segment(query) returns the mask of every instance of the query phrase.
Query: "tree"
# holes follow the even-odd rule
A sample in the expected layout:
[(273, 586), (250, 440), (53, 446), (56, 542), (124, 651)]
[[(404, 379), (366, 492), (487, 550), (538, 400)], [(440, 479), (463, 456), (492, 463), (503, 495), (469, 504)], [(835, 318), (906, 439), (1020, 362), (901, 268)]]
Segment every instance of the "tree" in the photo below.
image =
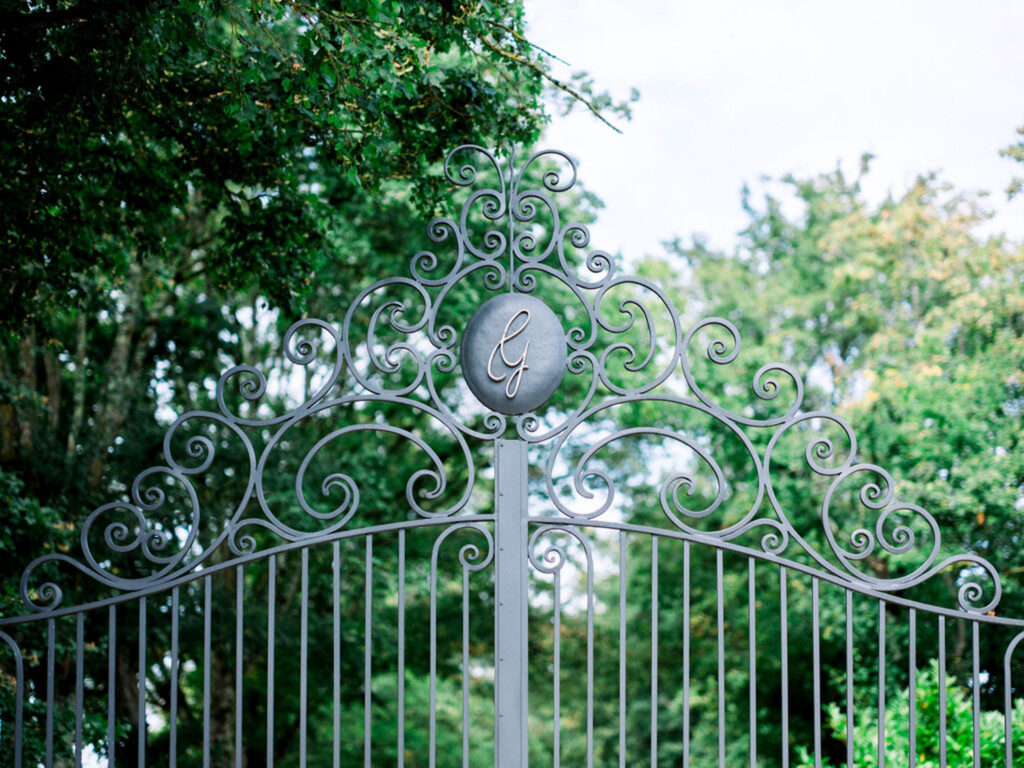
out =
[[(1003, 156), (1020, 163), (1024, 163), (1024, 138), (1004, 149), (999, 153)], [(1024, 190), (1024, 179), (1019, 178), (1015, 178), (1011, 183), (1007, 189), (1007, 195), (1011, 199)], [(1024, 137), (1024, 126), (1020, 126), (1016, 131), (1019, 136)]]
[[(941, 712), (945, 712), (945, 748), (947, 764), (968, 764), (973, 761), (974, 749), (973, 708), (966, 691), (952, 678), (942, 678), (934, 661), (929, 667), (920, 671), (916, 679), (916, 696), (915, 765), (927, 768), (939, 767), (943, 732), (939, 721)], [(886, 765), (909, 766), (910, 732), (910, 690), (904, 689), (887, 704), (885, 712), (885, 751)], [(980, 763), (984, 765), (1004, 764), (1005, 750), (1004, 713), (1000, 711), (984, 711), (979, 716)], [(863, 768), (878, 765), (878, 712), (869, 710), (857, 713), (854, 744), (854, 767)], [(846, 717), (835, 704), (827, 706), (829, 730), (834, 738), (846, 742)], [(1018, 699), (1011, 714), (1013, 733), (1020, 733), (1024, 727), (1024, 700)], [(812, 751), (801, 745), (797, 750), (801, 768), (815, 765)], [(1024, 764), (1024, 747), (1017, 739), (1012, 750), (1013, 767)], [(941, 705), (940, 690), (943, 685), (946, 689), (947, 700), (944, 711)], [(833, 764), (825, 760), (822, 765), (829, 766)]]
[[(781, 360), (805, 375), (804, 411), (836, 411), (852, 425), (860, 459), (892, 472), (898, 502), (919, 506), (935, 517), (942, 535), (940, 559), (967, 552), (990, 560), (1003, 577), (999, 615), (1024, 617), (1019, 581), (1024, 439), (1020, 408), (1024, 365), (1024, 250), (1017, 244), (975, 234), (984, 214), (975, 202), (924, 176), (901, 196), (871, 205), (861, 194), (860, 181), (837, 171), (814, 177), (784, 179), (787, 195), (756, 202), (748, 192), (743, 199), (751, 221), (735, 253), (714, 253), (699, 243), (671, 243), (669, 258), (644, 262), (640, 272), (661, 282), (685, 314), (684, 328), (712, 314), (735, 324), (744, 343), (735, 363), (710, 365), (702, 353), (710, 337), (694, 339), (689, 355), (699, 385), (734, 412), (758, 418), (784, 410), (795, 390), (778, 372), (779, 398), (760, 401), (749, 385), (761, 365)], [(717, 602), (724, 602), (726, 762), (747, 761), (747, 559), (725, 553), (722, 595), (716, 587), (715, 551), (695, 543), (690, 548), (690, 758), (697, 764), (718, 759)], [(780, 712), (780, 575), (777, 568), (758, 566), (756, 576), (758, 759), (770, 765), (787, 749), (811, 743), (816, 712), (808, 661), (812, 656), (811, 580), (791, 570), (788, 575), (789, 745), (783, 745)], [(615, 429), (661, 426), (705, 446), (723, 471), (727, 493), (717, 513), (692, 525), (713, 530), (740, 518), (755, 498), (754, 470), (746, 447), (697, 410), (648, 404), (618, 409)], [(659, 757), (671, 765), (682, 753), (683, 554), (681, 545), (663, 538), (659, 546)], [(670, 471), (694, 472), (694, 495), (685, 500), (695, 510), (715, 497), (716, 482), (699, 462), (667, 461), (661, 437), (651, 434), (600, 464), (616, 482), (622, 515), (631, 523), (672, 529), (657, 491)], [(628, 753), (645, 753), (651, 718), (652, 551), (648, 536), (636, 536), (627, 548)], [(834, 562), (822, 524), (821, 500), (831, 480), (811, 472), (804, 450), (818, 436), (834, 441), (833, 463), (849, 449), (844, 435), (825, 424), (788, 432), (773, 449), (771, 475), (778, 504), (812, 548)], [(879, 603), (853, 597), (855, 708), (877, 707), (879, 654), (883, 660), (888, 698), (907, 686), (911, 664), (907, 611), (891, 605), (884, 610), (886, 646), (878, 649)], [(820, 596), (822, 703), (846, 702), (846, 612), (844, 591), (821, 581)], [(879, 479), (864, 472), (833, 498), (829, 523), (836, 540), (847, 546), (856, 527), (872, 529), (878, 513), (862, 501), (860, 483)], [(597, 588), (595, 665), (609, 676), (616, 667), (619, 583), (611, 576)], [(911, 572), (933, 541), (921, 517), (910, 512), (899, 520), (914, 529), (916, 546), (901, 556), (876, 551), (858, 564), (865, 574), (886, 579)], [(1010, 634), (985, 628), (980, 639), (981, 706), (1000, 711), (1004, 689), (1003, 656)], [(960, 691), (972, 677), (970, 623), (950, 618), (946, 625), (947, 671)], [(902, 596), (955, 609), (959, 585), (979, 574), (955, 565)], [(617, 761), (618, 703), (613, 689), (594, 702), (599, 765)], [(577, 587), (563, 587), (562, 647), (579, 648), (585, 619)], [(583, 661), (564, 650), (561, 696), (566, 703), (585, 701)], [(937, 621), (918, 612), (915, 668), (920, 671), (937, 655)], [(562, 756), (582, 754), (582, 733), (567, 727), (561, 739)], [(761, 456), (774, 429), (752, 427), (744, 430)], [(838, 763), (845, 753), (839, 738), (824, 738), (824, 757)], [(615, 563), (619, 553), (596, 533), (594, 547)], [(759, 549), (764, 527), (737, 542)], [(785, 556), (812, 564), (793, 544)], [(767, 501), (761, 503), (758, 517), (775, 517)], [(1020, 657), (1013, 658), (1014, 681), (1023, 673)], [(542, 723), (551, 712), (538, 707), (533, 714)], [(532, 685), (542, 703), (549, 690)], [(992, 585), (979, 579), (987, 597)]]
[(337, 219), (333, 211), (359, 188), (378, 189), (388, 178), (416, 179), (416, 201), (429, 211), (442, 197), (436, 176), (422, 172), (460, 142), (532, 144), (545, 120), (540, 94), (546, 82), (578, 96), (570, 86), (548, 77), (545, 57), (524, 38), (522, 6), (366, 1), (338, 5), (310, 3), (177, 3), (143, 7), (128, 2), (26, 5), (10, 1), (2, 13), (3, 83), (5, 248), (19, 257), (4, 262), (6, 326), (44, 317), (55, 304), (78, 306), (87, 302), (79, 277), (95, 269), (118, 286), (130, 282), (131, 264), (155, 257), (169, 264), (167, 281), (202, 274), (219, 287), (258, 288), (275, 305), (293, 307), (324, 254)]
[[(728, 372), (728, 382), (748, 382), (759, 365), (779, 359), (811, 373), (804, 409), (837, 410), (854, 428), (862, 458), (893, 473), (900, 503), (917, 504), (935, 516), (943, 535), (942, 557), (966, 551), (989, 559), (1003, 576), (1002, 615), (1024, 617), (1021, 588), (1012, 574), (1020, 572), (1021, 490), (1024, 485), (1024, 434), (1020, 414), (1024, 361), (1024, 249), (1001, 238), (981, 238), (972, 231), (985, 215), (976, 202), (939, 184), (934, 177), (922, 177), (903, 196), (870, 206), (861, 195), (859, 178), (850, 180), (839, 170), (810, 179), (783, 179), (798, 205), (795, 216), (781, 199), (770, 196), (758, 207), (747, 193), (743, 201), (751, 217), (743, 245), (734, 255), (711, 253), (700, 244), (673, 243), (671, 251), (683, 260), (675, 290), (681, 297), (697, 288), (701, 314), (722, 316), (737, 324), (744, 342), (739, 371)], [(778, 451), (771, 471), (780, 504), (817, 549), (827, 552), (818, 507), (822, 489), (809, 472), (798, 440), (791, 454)], [(982, 667), (988, 675), (982, 703), (992, 710), (1001, 706), (1003, 635), (992, 635), (982, 642)], [(853, 493), (833, 505), (831, 526), (839, 539), (872, 518)], [(918, 546), (905, 557), (868, 558), (865, 571), (886, 576), (908, 571), (931, 541), (920, 528)], [(906, 632), (893, 617), (889, 650), (889, 684), (906, 683)], [(937, 605), (953, 605), (955, 569), (907, 596)], [(967, 624), (949, 629), (959, 684), (969, 679)], [(841, 601), (822, 592), (823, 627), (842, 623)], [(842, 669), (842, 643), (823, 643), (824, 667)], [(811, 696), (790, 692), (802, 717), (794, 715), (794, 728), (805, 727), (813, 714), (805, 708)], [(722, 465), (743, 466), (730, 445), (713, 435)], [(934, 636), (924, 632), (918, 640), (919, 661), (935, 655)], [(791, 637), (793, 657), (809, 652), (806, 637)], [(855, 623), (870, 626), (874, 620), (869, 611)], [(860, 689), (867, 702), (874, 694), (869, 684)], [(760, 679), (772, 679), (770, 658)]]
[[(566, 96), (617, 111), (604, 97), (551, 79), (543, 55), (524, 38), (522, 4), (318, 3), (7, 3), (0, 11), (3, 164), (4, 248), (13, 255), (0, 266), (6, 312), (0, 326), (0, 479), (5, 547), (24, 554), (62, 551), (73, 545), (86, 512), (124, 492), (124, 484), (156, 457), (168, 413), (208, 406), (212, 378), (232, 361), (281, 368), (283, 330), (302, 309), (334, 321), (358, 289), (383, 274), (402, 273), (424, 239), (425, 214), (444, 211), (452, 202), (437, 167), (445, 151), (467, 140), (485, 145), (532, 144), (546, 119), (541, 91), (552, 84)], [(401, 454), (385, 453), (387, 472), (381, 472), (381, 444), (352, 444), (352, 462), (379, 476), (380, 510), (402, 490)], [(4, 558), (4, 615), (20, 609), (13, 587), (24, 558)], [(73, 689), (71, 647), (62, 646), (57, 698), (64, 701)], [(225, 472), (204, 488), (211, 498), (236, 496), (240, 480)], [(233, 693), (232, 669), (214, 670), (217, 712)], [(165, 628), (153, 627), (150, 639), (156, 657), (170, 647)], [(157, 706), (169, 706), (169, 680), (158, 680)], [(43, 691), (42, 666), (31, 664), (30, 686)], [(257, 596), (263, 574), (252, 570), (244, 586)], [(267, 407), (283, 407), (288, 394), (268, 392)], [(201, 722), (183, 707), (183, 734)], [(134, 739), (134, 722), (119, 725), (118, 739)], [(127, 683), (118, 705), (135, 706)], [(282, 745), (295, 736), (282, 718)], [(379, 584), (384, 595), (394, 595), (394, 582)], [(117, 651), (128, 659), (129, 635)], [(246, 672), (247, 689), (261, 684)], [(231, 738), (215, 729), (214, 742)]]

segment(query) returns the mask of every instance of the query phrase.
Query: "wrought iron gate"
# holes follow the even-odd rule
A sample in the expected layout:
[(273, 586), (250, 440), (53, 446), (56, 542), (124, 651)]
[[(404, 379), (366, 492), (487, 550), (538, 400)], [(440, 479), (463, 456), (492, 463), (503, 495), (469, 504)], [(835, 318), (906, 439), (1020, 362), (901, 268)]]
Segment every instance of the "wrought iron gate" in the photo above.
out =
[[(467, 145), (450, 153), (444, 174), (467, 194), (459, 218), (434, 219), (427, 231), (439, 248), (414, 255), (408, 277), (385, 277), (356, 296), (339, 326), (311, 318), (297, 323), (282, 338), (285, 356), (305, 377), (276, 380), (294, 407), (274, 414), (262, 402), (274, 382), (254, 366), (231, 367), (216, 382), (216, 409), (180, 415), (163, 438), (163, 463), (136, 476), (126, 500), (99, 507), (81, 524), (80, 554), (49, 553), (29, 563), (19, 585), (27, 614), (0, 620), (7, 688), (0, 742), (17, 765), (107, 764), (454, 765), (668, 765), (923, 764), (1024, 765), (1024, 704), (1013, 685), (1014, 653), (1024, 634), (1024, 621), (999, 616), (1000, 577), (987, 560), (947, 549), (929, 511), (899, 502), (886, 470), (860, 460), (853, 430), (836, 414), (802, 410), (803, 383), (795, 371), (780, 363), (753, 369), (749, 403), (718, 372), (741, 370), (739, 333), (727, 318), (686, 319), (663, 290), (647, 280), (618, 274), (608, 254), (590, 250), (586, 227), (562, 221), (556, 198), (576, 183), (576, 164), (563, 152), (540, 152), (522, 162)], [(821, 498), (802, 510), (785, 509), (772, 483), (802, 471), (818, 477)], [(971, 753), (950, 754), (952, 729), (971, 730)], [(387, 497), (388, 474), (402, 473), (402, 498)], [(908, 721), (906, 744), (892, 737), (902, 711)], [(347, 465), (357, 449), (372, 460), (367, 468)], [(924, 684), (937, 689), (938, 707), (918, 694)], [(990, 699), (1003, 705), (998, 724), (985, 709)], [(61, 666), (74, 686), (58, 691)]]

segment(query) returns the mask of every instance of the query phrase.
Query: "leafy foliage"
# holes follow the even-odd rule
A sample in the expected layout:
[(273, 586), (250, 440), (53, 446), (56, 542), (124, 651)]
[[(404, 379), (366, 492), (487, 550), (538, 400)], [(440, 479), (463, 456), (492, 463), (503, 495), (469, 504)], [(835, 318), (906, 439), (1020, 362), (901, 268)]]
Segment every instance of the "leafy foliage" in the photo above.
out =
[[(1018, 245), (974, 233), (984, 214), (973, 199), (953, 193), (931, 177), (920, 178), (904, 195), (873, 205), (863, 199), (859, 182), (839, 172), (783, 180), (784, 195), (744, 201), (751, 219), (741, 247), (731, 254), (711, 252), (700, 243), (672, 243), (670, 259), (643, 263), (642, 272), (664, 282), (689, 321), (714, 314), (735, 323), (744, 339), (742, 353), (730, 366), (703, 365), (700, 383), (737, 411), (754, 402), (751, 415), (759, 414), (749, 383), (762, 364), (781, 360), (806, 373), (805, 410), (836, 411), (851, 423), (861, 459), (891, 471), (899, 502), (918, 505), (935, 516), (942, 535), (940, 558), (971, 552), (990, 560), (1003, 576), (999, 615), (1024, 618), (1019, 541), (1024, 492), (1024, 449), (1020, 386), (1024, 362), (1024, 250)], [(650, 734), (652, 689), (657, 682), (659, 760), (672, 765), (683, 753), (681, 721), (685, 716), (681, 688), (684, 633), (689, 635), (689, 755), (696, 765), (719, 758), (717, 648), (724, 647), (725, 758), (729, 765), (748, 761), (748, 584), (746, 559), (725, 553), (722, 591), (716, 587), (715, 551), (695, 544), (685, 571), (683, 547), (665, 538), (659, 548), (658, 670), (651, 671), (652, 596), (651, 547), (643, 536), (627, 550), (627, 752), (644, 753)], [(812, 742), (815, 713), (812, 674), (812, 579), (788, 573), (789, 744), (782, 733), (780, 577), (777, 567), (756, 567), (757, 760), (773, 766), (796, 745)], [(851, 602), (856, 708), (868, 708), (877, 696), (879, 657), (889, 691), (907, 686), (909, 643), (907, 610), (856, 597)], [(713, 523), (748, 510), (755, 487), (748, 451), (710, 421), (648, 407), (620, 410), (619, 429), (667, 425), (706, 445), (724, 472), (729, 492)], [(829, 555), (820, 505), (829, 480), (813, 474), (804, 456), (807, 433), (775, 448), (771, 476), (780, 507), (812, 548)], [(636, 445), (625, 462), (606, 461), (624, 495), (622, 514), (629, 522), (669, 528), (657, 498), (660, 444), (654, 438)], [(844, 590), (819, 582), (821, 702), (845, 701), (847, 622)], [(612, 677), (617, 663), (618, 582), (610, 577), (598, 589), (596, 666)], [(979, 693), (984, 710), (1002, 707), (1004, 632), (982, 631), (978, 661), (985, 681)], [(595, 728), (598, 764), (616, 764), (619, 707), (613, 689), (595, 698)], [(945, 626), (951, 691), (971, 680), (969, 622), (949, 619)], [(932, 605), (955, 606), (957, 587), (975, 575), (954, 566), (903, 595)], [(834, 501), (828, 525), (843, 543), (857, 527), (873, 528), (876, 514), (852, 494)], [(900, 558), (876, 553), (858, 564), (869, 575), (887, 578), (911, 571), (931, 543), (927, 529), (919, 528), (916, 548)], [(562, 702), (585, 701), (579, 644), (563, 653)], [(937, 621), (921, 610), (917, 618), (917, 658), (937, 656)], [(577, 597), (565, 600), (562, 643), (578, 642), (584, 617)], [(584, 738), (577, 721), (560, 739), (563, 757), (581, 755)], [(842, 741), (826, 733), (823, 754), (835, 763), (843, 755)], [(690, 622), (686, 627), (680, 585), (690, 579)], [(762, 451), (769, 431), (750, 429), (750, 439)], [(544, 703), (534, 713), (538, 723), (551, 716)], [(885, 618), (885, 647), (878, 649), (879, 623)], [(1011, 670), (1015, 680), (1024, 672), (1015, 656)], [(606, 557), (618, 562), (614, 547), (604, 542)], [(531, 683), (541, 702), (552, 693)], [(724, 608), (723, 628), (716, 623), (719, 600)], [(793, 546), (786, 555), (810, 564)], [(758, 512), (773, 516), (765, 503)]]
[[(942, 736), (945, 732), (945, 764), (966, 765), (974, 763), (974, 708), (969, 693), (952, 678), (940, 676), (937, 661), (932, 661), (929, 666), (918, 671), (914, 704), (916, 717), (914, 764), (923, 768), (937, 768), (941, 763)], [(885, 745), (885, 764), (899, 767), (910, 766), (910, 693), (907, 687), (887, 702), (884, 715)], [(854, 768), (865, 768), (878, 765), (878, 708), (856, 712), (854, 729)], [(1005, 761), (1004, 713), (1000, 711), (982, 711), (979, 716), (980, 765), (1003, 765)], [(826, 707), (828, 730), (834, 738), (845, 743), (847, 736), (847, 717), (834, 702)], [(1011, 727), (1014, 734), (1024, 733), (1024, 699), (1017, 699), (1011, 714)], [(813, 751), (801, 745), (797, 750), (799, 768), (815, 766)], [(1018, 737), (1012, 748), (1012, 766), (1024, 766), (1024, 745)], [(835, 764), (825, 759), (820, 764), (827, 767)], [(945, 708), (941, 700), (943, 686), (945, 698)], [(939, 723), (944, 713), (945, 723)]]
[[(0, 493), (2, 576), (0, 616), (24, 611), (16, 592), (20, 570), (32, 556), (77, 549), (78, 527), (91, 509), (125, 493), (125, 483), (155, 461), (170, 414), (209, 407), (217, 373), (235, 361), (258, 365), (273, 377), (284, 369), (281, 336), (302, 310), (336, 322), (359, 289), (382, 275), (407, 272), (410, 256), (423, 246), (425, 219), (453, 205), (437, 166), (446, 151), (465, 141), (492, 146), (534, 142), (547, 118), (541, 92), (550, 86), (604, 114), (626, 115), (629, 109), (592, 90), (549, 77), (546, 56), (525, 38), (522, 3), (314, 2), (10, 2), (0, 4), (0, 106), (4, 259), (0, 263)], [(417, 460), (381, 439), (348, 444), (350, 466), (361, 467), (368, 491), (362, 512), (370, 517), (390, 515)], [(239, 498), (245, 484), (231, 463), (243, 460), (226, 434), (224, 448), (200, 493), (209, 504), (202, 537), (217, 535), (217, 514)], [(74, 706), (74, 624), (58, 621), (56, 704), (61, 727)], [(230, 748), (234, 671), (223, 664), (213, 670), (213, 754)], [(200, 749), (202, 716), (194, 705), (203, 670), (180, 671), (180, 737)], [(126, 674), (116, 693), (119, 764), (134, 752), (138, 696)], [(202, 642), (201, 591), (181, 590), (181, 655), (193, 659)], [(170, 649), (169, 596), (150, 601), (150, 658), (163, 658)], [(84, 711), (87, 739), (102, 746), (106, 717), (100, 690)], [(171, 669), (155, 665), (151, 706), (166, 713), (171, 705)], [(121, 614), (117, 664), (132, 665), (133, 618)], [(407, 414), (352, 411), (353, 422), (385, 418), (417, 431), (425, 426)], [(27, 689), (45, 691), (44, 657), (26, 657)], [(265, 573), (251, 568), (242, 585), (253, 598), (266, 592)], [(245, 672), (246, 707), (255, 707), (264, 678)], [(96, 593), (95, 586), (77, 576), (64, 583), (69, 598)], [(215, 624), (213, 645), (229, 659), (234, 635)], [(187, 524), (188, 508), (171, 498), (167, 527)], [(288, 381), (263, 401), (270, 410), (288, 407)], [(295, 725), (282, 716), (277, 734), (282, 750), (295, 741)], [(85, 666), (104, 663), (108, 647), (90, 640)], [(281, 570), (281, 595), (299, 589), (297, 568)], [(297, 600), (279, 606), (281, 626), (298, 623)], [(393, 572), (394, 550), (384, 548), (375, 556), (381, 573)], [(28, 627), (13, 633), (23, 647), (45, 647)], [(100, 638), (105, 618), (90, 614), (84, 635)], [(267, 493), (284, 501), (290, 490), (282, 472)], [(217, 585), (217, 600), (233, 605), (234, 581)], [(329, 617), (316, 616), (310, 630), (315, 637), (330, 632)], [(289, 633), (280, 658), (297, 660), (296, 638)], [(329, 679), (317, 678), (312, 689), (329, 705)], [(301, 438), (314, 442), (330, 425), (315, 422)], [(37, 694), (26, 713), (37, 722), (44, 701)], [(424, 560), (423, 545), (410, 541), (409, 557)], [(395, 595), (392, 581), (379, 584), (383, 601)], [(361, 554), (345, 552), (345, 563), (362, 566)], [(344, 695), (354, 703), (361, 695), (353, 682)], [(410, 687), (424, 670), (410, 662)], [(26, 755), (37, 756), (42, 745), (32, 742)], [(266, 599), (246, 607), (265, 612)], [(451, 446), (437, 446), (445, 461)]]
[[(1024, 163), (1024, 139), (1003, 149), (1000, 154), (1019, 163)], [(1024, 188), (1024, 179), (1019, 178), (1015, 178), (1008, 187), (1007, 194), (1011, 199), (1020, 193)], [(1018, 135), (1024, 137), (1024, 126), (1020, 126), (1017, 130)]]
[[(539, 95), (550, 79), (541, 53), (524, 38), (521, 3), (307, 2), (114, 2), (7, 4), (0, 7), (3, 243), (11, 257), (0, 265), (5, 312), (0, 322), (0, 501), (4, 615), (19, 609), (13, 589), (25, 553), (66, 551), (85, 512), (108, 500), (157, 455), (168, 412), (209, 407), (215, 372), (238, 360), (280, 373), (282, 329), (300, 309), (334, 321), (358, 289), (382, 275), (404, 272), (421, 239), (425, 215), (451, 206), (435, 168), (445, 149), (467, 140), (486, 145), (535, 141), (545, 119)], [(936, 514), (949, 551), (977, 551), (1006, 573), (1019, 572), (1024, 455), (1020, 417), (1024, 398), (1024, 255), (1019, 247), (973, 232), (983, 215), (975, 203), (924, 177), (905, 194), (874, 207), (863, 200), (858, 182), (839, 172), (785, 181), (786, 196), (744, 201), (752, 221), (736, 254), (712, 253), (700, 243), (674, 243), (670, 259), (645, 264), (692, 314), (719, 314), (741, 327), (749, 371), (780, 357), (812, 372), (808, 406), (835, 407), (852, 422), (868, 458), (894, 471), (904, 498)], [(694, 548), (690, 632), (708, 652), (692, 656), (692, 755), (707, 760), (717, 751), (715, 678), (714, 563)], [(344, 447), (367, 485), (366, 519), (392, 514), (416, 461), (386, 440), (353, 440)], [(233, 606), (240, 588), (246, 597), (245, 648), (262, 647), (268, 575), (264, 565), (225, 575), (214, 594), (221, 612), (211, 640), (218, 658), (233, 659)], [(676, 669), (652, 669), (638, 640), (629, 649), (630, 748), (643, 753), (652, 683), (662, 678), (658, 706), (677, 724), (683, 713)], [(773, 471), (780, 500), (798, 524), (814, 532), (821, 489), (795, 457)], [(357, 721), (362, 699), (359, 603), (351, 601), (342, 621), (343, 713)], [(564, 701), (584, 700), (586, 632), (578, 609), (563, 620)], [(777, 653), (762, 647), (757, 660), (764, 692), (758, 737), (764, 755), (784, 750), (777, 722)], [(440, 649), (443, 759), (457, 755), (457, 656), (450, 638)], [(419, 757), (428, 663), (421, 643), (411, 645), (405, 682), (410, 710), (409, 764)], [(213, 753), (219, 760), (230, 752), (234, 671), (227, 662), (213, 669)], [(202, 741), (201, 668), (180, 671), (180, 741), (193, 757)], [(250, 763), (261, 759), (267, 673), (251, 664), (242, 670), (244, 719), (255, 744)], [(374, 665), (371, 694), (385, 704), (374, 764), (395, 760), (392, 702), (397, 671), (381, 660)], [(730, 561), (725, 580), (729, 655), (742, 653), (746, 575)], [(651, 570), (627, 570), (628, 620), (636, 638), (651, 632)], [(75, 651), (64, 620), (57, 649), (57, 718), (62, 729), (72, 712)], [(596, 701), (598, 764), (617, 761), (617, 700), (610, 688)], [(398, 600), (394, 549), (377, 548), (371, 594), (390, 618)], [(721, 456), (732, 488), (750, 490), (739, 447), (704, 424), (693, 430)], [(840, 595), (822, 594), (823, 659), (833, 669), (842, 652)], [(130, 675), (121, 676), (116, 734), (119, 755), (131, 754), (138, 721)], [(182, 590), (181, 656), (196, 659), (202, 636), (199, 592)], [(279, 627), (299, 624), (299, 570), (281, 558)], [(672, 595), (661, 614), (662, 659), (680, 659), (683, 612)], [(1002, 680), (1000, 646), (985, 636), (983, 706), (994, 711)], [(321, 736), (331, 729), (330, 679), (312, 675), (310, 725)], [(309, 621), (314, 669), (328, 668), (333, 616), (320, 612)], [(152, 599), (149, 658), (164, 660), (169, 653), (168, 604)], [(808, 679), (792, 680), (793, 738), (806, 744), (811, 713)], [(601, 111), (623, 112), (583, 77), (555, 87)], [(567, 715), (561, 753), (569, 764), (586, 753), (578, 707)], [(760, 627), (778, 636), (778, 581), (760, 587)], [(347, 596), (361, 589), (362, 550), (338, 548)], [(171, 669), (155, 664), (150, 704), (165, 714), (171, 706)], [(385, 420), (416, 431), (422, 422), (383, 407), (348, 413), (354, 423)], [(949, 691), (961, 719), (964, 645), (952, 642)], [(203, 489), (209, 499), (236, 499), (245, 479), (225, 471)], [(100, 689), (86, 711), (86, 740), (102, 745), (105, 701)], [(283, 758), (296, 742), (297, 713), (282, 710), (273, 735)], [(331, 552), (311, 554), (311, 592), (329, 594)], [(299, 642), (293, 631), (280, 637), (279, 673), (297, 677)], [(744, 707), (745, 672), (730, 667), (725, 708), (731, 718)], [(906, 634), (892, 633), (890, 682), (905, 684)], [(657, 504), (638, 490), (623, 510), (632, 522), (659, 517)], [(681, 556), (663, 545), (661, 584), (681, 584)], [(129, 669), (137, 637), (128, 614), (115, 654)], [(673, 423), (650, 406), (623, 411), (623, 424)], [(535, 689), (533, 725), (550, 720), (551, 691), (544, 682)], [(619, 455), (618, 472), (645, 471), (648, 445)], [(1023, 616), (1021, 587), (1008, 578), (1000, 612)], [(681, 756), (680, 730), (665, 726), (659, 736), (662, 759)], [(26, 660), (31, 691), (45, 691), (45, 668), (39, 655)], [(409, 590), (409, 626), (424, 626), (426, 596)], [(459, 608), (442, 577), (441, 621), (455, 625)], [(283, 504), (290, 492), (286, 457), (268, 493)], [(894, 750), (901, 751), (899, 723), (907, 698), (890, 701)], [(433, 540), (409, 538), (408, 561), (424, 563)], [(616, 638), (615, 612), (596, 615), (597, 637)], [(596, 646), (597, 669), (614, 670), (614, 644)], [(485, 657), (490, 624), (473, 624), (474, 649)], [(955, 574), (914, 596), (942, 601)], [(792, 658), (808, 656), (808, 632), (792, 632)], [(110, 647), (89, 646), (86, 666), (103, 663)], [(477, 594), (475, 617), (491, 615), (487, 587)], [(825, 748), (836, 755), (843, 730), (830, 708), (834, 735)], [(856, 605), (857, 623), (870, 628), (875, 606)], [(297, 441), (316, 440), (329, 426), (311, 423)], [(744, 755), (740, 736), (729, 734), (728, 759)], [(632, 542), (629, 561), (644, 562), (651, 550)], [(859, 681), (858, 708), (874, 695), (868, 681)], [(885, 574), (898, 564), (879, 558), (864, 564)], [(382, 621), (380, 647), (393, 647), (392, 626)], [(452, 302), (456, 315), (476, 305), (468, 294)], [(809, 626), (807, 606), (792, 613), (793, 627)], [(105, 617), (90, 617), (87, 637), (99, 635)], [(285, 408), (289, 394), (278, 390), (267, 407)], [(39, 723), (43, 704), (36, 695), (27, 715)], [(842, 679), (829, 678), (825, 699), (835, 699)], [(808, 581), (793, 578), (789, 589), (806, 597)], [(477, 706), (471, 718), (485, 725), (493, 713)], [(530, 752), (545, 754), (552, 746), (534, 737)], [(919, 695), (932, 696), (934, 680), (923, 676)], [(155, 734), (152, 747), (164, 748), (167, 731)], [(584, 196), (578, 204), (590, 216), (594, 201)], [(409, 573), (409, 584), (425, 582), (423, 571)], [(856, 726), (870, 736), (870, 715)], [(722, 380), (725, 397), (742, 396)]]
[[(984, 216), (972, 199), (952, 194), (931, 178), (921, 178), (905, 195), (872, 208), (861, 199), (859, 183), (837, 171), (814, 179), (785, 179), (795, 198), (797, 216), (787, 215), (781, 200), (769, 196), (760, 210), (746, 199), (752, 217), (747, 246), (733, 256), (710, 253), (700, 245), (674, 247), (703, 297), (702, 310), (734, 320), (744, 336), (744, 357), (754, 366), (778, 358), (810, 371), (807, 408), (835, 409), (852, 423), (863, 459), (887, 468), (898, 479), (900, 500), (927, 508), (938, 520), (949, 555), (967, 549), (989, 559), (1004, 573), (1017, 568), (1016, 553), (1005, 547), (1019, 535), (1021, 488), (1024, 484), (1020, 406), (1024, 345), (1024, 251), (998, 238), (980, 239), (971, 232)], [(783, 507), (798, 515), (809, 530), (815, 527), (805, 476), (793, 476), (788, 466), (775, 481)], [(1014, 616), (1023, 613), (1017, 586), (1009, 580), (1002, 610)]]

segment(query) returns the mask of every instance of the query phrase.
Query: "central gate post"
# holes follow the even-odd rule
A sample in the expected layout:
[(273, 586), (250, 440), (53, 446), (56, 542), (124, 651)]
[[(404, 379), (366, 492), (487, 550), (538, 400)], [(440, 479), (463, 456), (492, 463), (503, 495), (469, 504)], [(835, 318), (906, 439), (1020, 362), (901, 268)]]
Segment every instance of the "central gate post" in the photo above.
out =
[(526, 652), (527, 604), (527, 554), (526, 550), (527, 488), (527, 445), (524, 441), (497, 439), (495, 443), (496, 576), (495, 657), (495, 768), (525, 768), (527, 761), (527, 656)]

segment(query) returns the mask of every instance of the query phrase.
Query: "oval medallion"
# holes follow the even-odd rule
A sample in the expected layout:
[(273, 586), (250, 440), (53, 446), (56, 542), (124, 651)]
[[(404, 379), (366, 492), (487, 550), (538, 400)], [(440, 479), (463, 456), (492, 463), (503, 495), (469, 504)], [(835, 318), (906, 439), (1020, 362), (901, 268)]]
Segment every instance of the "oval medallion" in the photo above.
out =
[(505, 414), (520, 414), (534, 410), (548, 400), (560, 383), (565, 370), (566, 360), (566, 344), (564, 332), (558, 319), (549, 307), (538, 299), (526, 294), (502, 294), (487, 301), (477, 310), (467, 324), (462, 339), (460, 354), (464, 378), (471, 391), (487, 408)]

